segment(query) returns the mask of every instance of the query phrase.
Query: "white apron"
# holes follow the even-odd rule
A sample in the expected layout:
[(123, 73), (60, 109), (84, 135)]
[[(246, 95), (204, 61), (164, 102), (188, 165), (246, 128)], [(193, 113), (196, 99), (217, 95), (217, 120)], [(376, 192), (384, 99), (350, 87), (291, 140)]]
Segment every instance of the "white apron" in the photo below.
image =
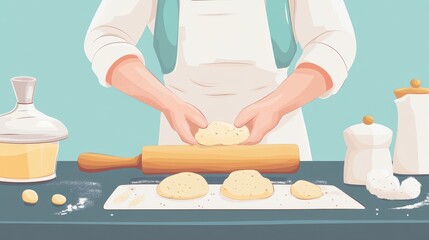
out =
[[(287, 76), (287, 69), (277, 69), (270, 38), (264, 0), (239, 0), (229, 1), (213, 0), (209, 1), (183, 0), (180, 3), (177, 62), (175, 68), (171, 73), (164, 75), (164, 81), (166, 86), (181, 99), (193, 105), (205, 115), (209, 123), (216, 120), (234, 123), (237, 116), (242, 109), (266, 96), (277, 88)], [(283, 117), (276, 128), (266, 135), (261, 143), (266, 144), (285, 143), (298, 144), (300, 149), (301, 160), (311, 160), (311, 154), (305, 125), (301, 109), (297, 109)], [(184, 144), (178, 135), (171, 127), (165, 116), (161, 113), (159, 139), (159, 145), (177, 145)]]

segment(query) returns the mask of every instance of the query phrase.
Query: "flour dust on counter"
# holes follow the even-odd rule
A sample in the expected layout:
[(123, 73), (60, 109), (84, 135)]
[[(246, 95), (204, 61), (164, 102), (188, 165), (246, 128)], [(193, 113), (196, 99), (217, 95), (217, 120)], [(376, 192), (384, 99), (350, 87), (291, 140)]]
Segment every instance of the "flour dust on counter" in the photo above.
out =
[(69, 199), (75, 204), (68, 204), (65, 209), (64, 209), (53, 214), (62, 216), (90, 207), (94, 205), (94, 200), (100, 197), (102, 194), (101, 184), (97, 182), (89, 181), (62, 181), (60, 182), (50, 183), (50, 185), (60, 186), (66, 191), (68, 191), (70, 195), (77, 195), (77, 199)]
[(150, 180), (142, 179), (138, 179), (136, 180), (132, 180), (131, 179), (130, 184), (157, 184), (161, 182), (158, 180)]
[(68, 204), (66, 208), (66, 209), (63, 210), (59, 212), (54, 213), (57, 215), (62, 215), (60, 216), (66, 215), (70, 213), (78, 210), (83, 209), (87, 207), (92, 205), (93, 203), (92, 201), (88, 201), (88, 198), (79, 198), (77, 203), (73, 205), (72, 204)]
[(315, 180), (314, 183), (317, 184), (321, 184), (325, 185), (329, 183), (328, 182), (324, 180)]
[(429, 206), (429, 192), (426, 197), (423, 201), (408, 205), (407, 205), (400, 207), (391, 208), (391, 209), (396, 210), (408, 210), (417, 209), (425, 206)]
[(283, 185), (290, 184), (293, 182), (291, 180), (287, 180), (285, 181), (270, 181), (274, 184)]
[[(281, 184), (285, 185), (294, 183), (293, 182), (292, 180), (285, 180), (283, 181), (270, 181), (274, 184), (283, 185)], [(312, 181), (313, 180), (309, 181), (315, 184), (322, 185), (326, 185), (329, 183), (325, 180), (316, 180)]]

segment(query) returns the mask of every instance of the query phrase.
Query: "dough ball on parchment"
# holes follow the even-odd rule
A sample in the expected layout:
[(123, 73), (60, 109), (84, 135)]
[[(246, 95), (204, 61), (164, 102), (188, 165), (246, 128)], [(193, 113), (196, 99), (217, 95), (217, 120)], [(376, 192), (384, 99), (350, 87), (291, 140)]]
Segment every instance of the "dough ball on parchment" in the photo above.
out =
[(274, 191), (274, 188), (270, 180), (262, 176), (258, 171), (254, 170), (238, 170), (240, 171), (235, 171), (230, 174), (221, 187), (221, 193), (225, 196), (232, 199), (241, 200), (251, 200), (267, 198), (273, 195)]
[(171, 199), (184, 200), (193, 199), (201, 197), (208, 193), (209, 187), (207, 182), (201, 175), (189, 172), (183, 172), (168, 177), (159, 183), (157, 190), (158, 194), (163, 197)]
[(245, 141), (249, 136), (249, 130), (246, 126), (239, 128), (237, 128), (232, 124), (226, 122), (218, 121), (214, 121), (209, 124), (207, 128), (198, 130), (195, 136), (196, 139), (199, 144), (208, 146), (219, 145), (234, 145), (239, 144)]
[(320, 186), (304, 180), (298, 180), (293, 184), (291, 185), (290, 190), (291, 194), (297, 198), (303, 200), (308, 200), (315, 199), (319, 198), (323, 196), (323, 193), (320, 187)]

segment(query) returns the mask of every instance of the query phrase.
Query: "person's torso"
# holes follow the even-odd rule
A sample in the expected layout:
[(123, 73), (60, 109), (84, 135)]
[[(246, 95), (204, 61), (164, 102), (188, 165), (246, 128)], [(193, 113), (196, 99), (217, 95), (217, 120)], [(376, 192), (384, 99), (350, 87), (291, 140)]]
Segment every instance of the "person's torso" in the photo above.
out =
[[(203, 113), (209, 122), (218, 120), (233, 123), (241, 110), (269, 94), (276, 89), (281, 82), (286, 79), (288, 68), (278, 69), (273, 52), (267, 15), (264, 0), (198, 0), (180, 0), (180, 6), (176, 64), (173, 71), (164, 75), (164, 82), (169, 89), (183, 100), (192, 104)], [(300, 108), (284, 118), (277, 128), (272, 131), (263, 142), (284, 143), (292, 143), (296, 141), (302, 149), (308, 149), (308, 142)], [(165, 118), (162, 116), (159, 144), (179, 144), (181, 141), (171, 128)], [(304, 156), (310, 156), (309, 149)]]
[(250, 98), (249, 102), (269, 93), (285, 78), (287, 69), (277, 69), (272, 48), (264, 0), (238, 0), (228, 1), (216, 0), (206, 1), (182, 0), (180, 3), (177, 57), (175, 69), (164, 77), (166, 85), (185, 95), (222, 96), (232, 96), (236, 95), (255, 96)]
[(179, 27), (179, 56), (181, 51), (183, 59), (188, 66), (197, 66), (209, 64), (236, 64), (253, 65), (259, 68), (270, 70), (276, 69), (271, 43), (269, 30), (264, 0), (240, 0), (226, 1), (216, 0), (206, 1), (182, 0), (180, 4)]

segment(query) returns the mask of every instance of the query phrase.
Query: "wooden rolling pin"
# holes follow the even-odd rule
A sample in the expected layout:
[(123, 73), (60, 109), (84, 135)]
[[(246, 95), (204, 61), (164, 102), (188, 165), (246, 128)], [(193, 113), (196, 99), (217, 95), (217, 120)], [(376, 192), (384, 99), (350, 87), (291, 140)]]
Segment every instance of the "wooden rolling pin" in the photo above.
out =
[(298, 171), (300, 162), (298, 145), (290, 144), (270, 144), (266, 145), (246, 145), (224, 146), (190, 146), (186, 145), (174, 146), (146, 146), (142, 148), (142, 154), (132, 158), (125, 158), (99, 154), (89, 153), (84, 153), (79, 156), (78, 163), (80, 170), (87, 172), (96, 172), (124, 168), (134, 168), (141, 169), (144, 174), (170, 174), (189, 171), (199, 173), (229, 173), (236, 170), (249, 169), (257, 170), (262, 173), (294, 173)]

